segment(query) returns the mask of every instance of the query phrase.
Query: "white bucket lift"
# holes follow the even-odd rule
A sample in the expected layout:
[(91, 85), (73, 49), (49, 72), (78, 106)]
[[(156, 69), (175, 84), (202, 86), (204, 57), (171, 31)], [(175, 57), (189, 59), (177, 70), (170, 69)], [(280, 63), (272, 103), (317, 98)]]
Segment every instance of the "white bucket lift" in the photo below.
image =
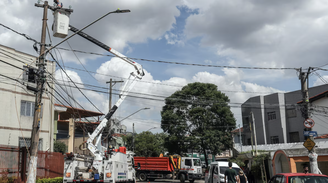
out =
[(55, 9), (54, 16), (53, 33), (54, 38), (55, 37), (64, 38), (68, 35), (69, 23), (69, 17), (70, 13), (65, 11), (66, 10), (58, 9), (56, 11)]

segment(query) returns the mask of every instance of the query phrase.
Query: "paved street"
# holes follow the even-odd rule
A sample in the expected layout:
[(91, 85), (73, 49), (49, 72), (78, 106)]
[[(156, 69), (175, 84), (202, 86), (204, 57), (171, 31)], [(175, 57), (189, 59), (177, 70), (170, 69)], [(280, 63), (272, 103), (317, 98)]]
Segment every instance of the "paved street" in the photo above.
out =
[[(179, 180), (165, 179), (157, 179), (154, 181), (147, 181), (151, 183), (153, 182), (156, 183), (171, 183), (169, 182), (174, 183), (178, 183), (181, 181)], [(206, 181), (202, 180), (196, 180), (195, 183), (203, 183)], [(189, 181), (185, 181), (185, 183), (189, 183)], [(142, 181), (138, 181), (136, 182), (140, 182)], [(146, 183), (148, 182), (143, 182)]]

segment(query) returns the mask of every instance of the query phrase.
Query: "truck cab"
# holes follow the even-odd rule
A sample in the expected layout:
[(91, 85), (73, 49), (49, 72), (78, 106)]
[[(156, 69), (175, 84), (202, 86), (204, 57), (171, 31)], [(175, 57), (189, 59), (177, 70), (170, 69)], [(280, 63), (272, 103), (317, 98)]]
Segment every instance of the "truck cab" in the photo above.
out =
[[(188, 178), (189, 182), (192, 183), (195, 181), (193, 180), (200, 180), (202, 177), (202, 167), (200, 158), (184, 157), (182, 157), (181, 160), (181, 171), (179, 176), (180, 180), (180, 182), (183, 182), (182, 178), (183, 179), (184, 179)], [(183, 172), (187, 173), (183, 176)], [(187, 175), (188, 177), (185, 176)]]

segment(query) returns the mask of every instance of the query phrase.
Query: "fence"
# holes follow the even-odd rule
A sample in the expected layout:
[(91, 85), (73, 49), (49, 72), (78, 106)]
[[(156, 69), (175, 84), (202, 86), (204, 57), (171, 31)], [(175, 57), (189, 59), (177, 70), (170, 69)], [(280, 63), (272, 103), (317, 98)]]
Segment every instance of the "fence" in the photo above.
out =
[[(24, 146), (23, 148), (4, 146), (0, 146), (0, 181), (5, 180), (12, 179), (16, 181), (13, 181), (18, 183), (25, 182), (27, 178), (28, 159), (28, 155), (27, 150)], [(64, 156), (60, 153), (52, 152), (48, 152), (38, 151), (37, 178), (47, 178), (62, 177), (64, 168)]]

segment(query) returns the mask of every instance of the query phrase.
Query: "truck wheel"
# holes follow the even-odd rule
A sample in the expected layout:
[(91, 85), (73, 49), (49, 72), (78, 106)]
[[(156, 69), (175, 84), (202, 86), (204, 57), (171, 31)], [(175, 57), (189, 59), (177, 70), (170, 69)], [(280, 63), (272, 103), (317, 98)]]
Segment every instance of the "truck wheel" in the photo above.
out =
[(142, 172), (143, 173), (140, 173), (138, 178), (139, 178), (140, 181), (147, 181), (147, 175), (146, 174)]
[(190, 183), (194, 183), (195, 180), (193, 179), (194, 180), (189, 180)]
[(180, 176), (180, 183), (185, 183), (185, 176), (186, 175), (182, 174)]

